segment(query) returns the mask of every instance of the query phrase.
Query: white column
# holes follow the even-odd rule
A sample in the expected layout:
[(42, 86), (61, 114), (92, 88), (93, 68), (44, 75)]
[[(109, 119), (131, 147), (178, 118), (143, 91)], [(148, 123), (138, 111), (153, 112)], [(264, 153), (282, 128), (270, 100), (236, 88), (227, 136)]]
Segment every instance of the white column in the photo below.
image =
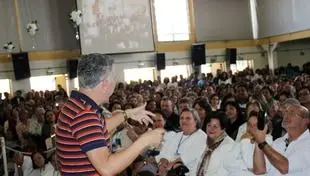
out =
[(8, 168), (7, 161), (6, 150), (5, 141), (4, 137), (2, 137), (0, 138), (1, 144), (1, 150), (2, 154), (3, 162), (4, 176), (8, 176)]
[(267, 54), (268, 64), (269, 68), (272, 73), (274, 72), (274, 68), (275, 70), (278, 66), (277, 52), (275, 52), (276, 47), (277, 49), (278, 43), (273, 43), (275, 44), (271, 44), (262, 46), (263, 45), (257, 46), (257, 49), (262, 52), (266, 52)]
[(268, 57), (268, 63), (270, 71), (273, 73), (275, 68), (279, 67), (278, 66), (277, 53), (276, 54), (275, 50), (278, 44), (276, 43), (274, 44), (270, 44), (268, 47), (268, 53), (267, 51)]

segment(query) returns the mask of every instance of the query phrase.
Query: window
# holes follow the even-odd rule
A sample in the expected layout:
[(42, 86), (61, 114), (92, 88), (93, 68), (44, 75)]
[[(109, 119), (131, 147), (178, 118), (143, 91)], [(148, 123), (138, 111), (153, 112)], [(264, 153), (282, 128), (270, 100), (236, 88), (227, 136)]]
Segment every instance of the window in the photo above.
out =
[(191, 72), (191, 70), (190, 65), (177, 65), (175, 66), (166, 66), (165, 70), (162, 70), (160, 71), (161, 81), (165, 80), (163, 79), (165, 78), (169, 78), (171, 80), (172, 77), (177, 76), (183, 75), (183, 79), (184, 78), (190, 77), (189, 76)]
[(6, 98), (4, 96), (4, 92), (12, 93), (11, 92), (11, 83), (9, 79), (0, 79), (0, 86), (1, 84), (0, 89), (0, 93), (2, 93), (2, 97), (0, 97), (2, 99)]
[(216, 76), (218, 68), (219, 69), (223, 71), (227, 70), (226, 69), (225, 62), (216, 62), (214, 63), (209, 63), (202, 65), (201, 66), (201, 72), (206, 74), (208, 73), (212, 73), (213, 76)]
[(155, 15), (157, 34), (157, 38), (159, 42), (172, 41), (183, 41), (190, 40), (190, 26), (189, 15), (188, 0), (154, 0)]
[(74, 81), (74, 86), (73, 86), (75, 90), (78, 90), (79, 88), (79, 84), (78, 77), (77, 77), (73, 79)]
[(124, 78), (127, 83), (130, 83), (132, 81), (139, 81), (140, 78), (142, 81), (149, 80), (154, 81), (154, 72), (155, 68), (153, 67), (148, 67), (146, 68), (142, 68), (126, 69), (124, 71)]
[(30, 86), (32, 90), (39, 91), (43, 91), (48, 90), (53, 91), (51, 90), (56, 90), (56, 85), (55, 76), (53, 75), (49, 75), (51, 76), (45, 76), (31, 77), (30, 80)]
[(253, 68), (254, 66), (254, 61), (252, 60), (239, 60), (239, 61), (237, 60), (236, 64), (237, 62), (237, 69), (238, 71), (242, 71), (246, 69), (247, 68)]
[(238, 60), (237, 59), (236, 64), (232, 64), (230, 65), (230, 69), (231, 69), (233, 73), (240, 71), (242, 71), (246, 69), (247, 68), (253, 68), (254, 66), (254, 61), (252, 60)]
[(212, 73), (212, 66), (209, 62), (208, 64), (201, 65), (201, 73), (206, 73), (204, 74), (211, 73)]

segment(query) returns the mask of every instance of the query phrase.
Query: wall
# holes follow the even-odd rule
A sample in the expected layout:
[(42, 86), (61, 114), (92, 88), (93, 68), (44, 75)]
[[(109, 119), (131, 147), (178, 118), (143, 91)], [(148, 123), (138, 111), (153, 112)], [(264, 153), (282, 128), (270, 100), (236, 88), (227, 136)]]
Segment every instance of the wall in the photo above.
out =
[[(42, 76), (49, 75), (54, 74), (52, 75), (61, 74), (66, 74), (67, 71), (66, 66), (66, 59), (57, 59), (55, 60), (46, 60), (30, 61), (29, 63), (31, 71), (31, 75), (32, 77), (37, 76)], [(28, 79), (20, 80), (16, 81), (14, 75), (12, 62), (6, 62), (0, 64), (0, 79), (11, 79), (12, 81), (12, 88), (13, 92), (14, 92), (19, 89), (26, 91), (30, 91), (30, 80)], [(47, 73), (47, 71), (51, 71), (54, 73)]]
[(248, 0), (195, 0), (194, 3), (195, 17), (196, 31), (197, 41), (227, 40), (253, 39), (251, 22), (250, 1)]
[[(69, 19), (69, 15), (71, 11), (76, 8), (76, 4), (75, 0), (55, 0), (51, 1), (47, 0), (18, 0), (19, 14), (19, 20), (20, 24), (19, 29), (21, 33), (21, 46), (23, 51), (31, 51), (62, 50), (66, 50), (75, 49), (79, 48), (79, 42), (75, 38), (75, 32)], [(33, 37), (35, 41), (29, 36), (25, 28), (29, 22), (34, 20), (38, 21), (39, 30), (35, 36)], [(33, 49), (34, 42), (37, 47)]]
[[(154, 60), (154, 53), (141, 53), (137, 54), (114, 55), (115, 62), (115, 69), (117, 73), (117, 81), (124, 81), (124, 74), (123, 69), (138, 68), (139, 61), (144, 63), (144, 67), (155, 67)], [(268, 63), (268, 59), (262, 55), (258, 48), (254, 47), (247, 47), (243, 48), (238, 48), (237, 51), (238, 57), (244, 60), (254, 60), (254, 69), (261, 68), (265, 67)], [(191, 64), (190, 56), (190, 52), (166, 52), (166, 66), (178, 64), (179, 65)], [(213, 49), (211, 50), (206, 50), (206, 62), (209, 63), (215, 58), (217, 62), (225, 61), (225, 57), (226, 49)]]
[(310, 28), (309, 18), (309, 14), (310, 6), (309, 0), (256, 0), (257, 4), (258, 25), (259, 27), (259, 37), (265, 37), (283, 34), (288, 33), (305, 30)]
[[(301, 67), (305, 62), (309, 62), (310, 58), (310, 46), (307, 42), (305, 43), (292, 42), (288, 44), (280, 44), (276, 50), (278, 57), (278, 66), (286, 66), (288, 62)], [(139, 68), (139, 60), (145, 64), (143, 67), (154, 67), (154, 53), (150, 52), (151, 53), (122, 54), (124, 55), (113, 55), (114, 59), (115, 68), (117, 75), (117, 81), (124, 81), (124, 74), (123, 70), (131, 68)], [(54, 60), (50, 60), (30, 61), (31, 75), (34, 76), (42, 76), (47, 75), (47, 70), (52, 69), (54, 74), (64, 74), (67, 72), (66, 67), (66, 59), (58, 59)], [(239, 59), (241, 58), (245, 60), (254, 60), (254, 69), (261, 68), (265, 67), (268, 63), (268, 59), (260, 52), (258, 48), (254, 47), (246, 47), (242, 48), (237, 49)], [(10, 62), (0, 64), (0, 79), (4, 79), (7, 78), (12, 79), (12, 84), (13, 90), (20, 89), (28, 90), (30, 87), (29, 80), (14, 81), (14, 76), (12, 63)], [(166, 52), (166, 65), (173, 65), (177, 62), (178, 65), (190, 64), (190, 52)], [(211, 58), (216, 58), (217, 61), (225, 61), (225, 49), (213, 49), (206, 51), (207, 56), (206, 61), (211, 63)], [(73, 87), (73, 81), (69, 82), (70, 91)], [(301, 50), (305, 55), (300, 55)]]
[[(0, 29), (0, 53), (6, 52), (1, 48), (5, 42), (13, 41), (13, 42), (16, 47), (12, 52), (25, 51), (44, 51), (67, 50), (79, 49), (79, 42), (75, 38), (75, 32), (69, 19), (70, 11), (76, 8), (76, 4), (75, 0), (25, 0), (0, 0), (0, 22), (2, 27)], [(38, 20), (38, 26), (39, 30), (35, 36), (31, 37), (27, 32), (26, 28), (27, 24), (34, 20)]]
[[(310, 40), (303, 40), (301, 41), (297, 41), (280, 44), (278, 48), (277, 47), (278, 61), (278, 65), (281, 66), (287, 66), (288, 63), (292, 63), (292, 65), (296, 65), (300, 67), (302, 70), (302, 65), (305, 63), (310, 61)], [(304, 54), (303, 56), (301, 53), (302, 51)]]
[(14, 5), (14, 1), (12, 0), (1, 0), (0, 3), (0, 25), (1, 23), (0, 32), (0, 53), (6, 52), (3, 49), (3, 47), (4, 43), (12, 41), (15, 46), (14, 52), (19, 51), (19, 42), (17, 32), (17, 27), (15, 13)]
[[(124, 81), (124, 69), (138, 68), (139, 61), (144, 63), (144, 67), (155, 67), (154, 59), (155, 53), (150, 52), (148, 53), (125, 54), (119, 55), (113, 55), (116, 73), (117, 73), (116, 81)], [(46, 60), (30, 61), (31, 76), (41, 76), (48, 75), (47, 70), (53, 71), (53, 74), (67, 74), (66, 63), (66, 59), (56, 59), (54, 60)], [(0, 64), (0, 79), (12, 79), (13, 90), (20, 89), (26, 90), (30, 90), (30, 86), (29, 79), (28, 80), (15, 81), (14, 78), (13, 67), (11, 62), (9, 62)], [(245, 48), (238, 48), (238, 55), (244, 59), (250, 60), (254, 60), (254, 68), (262, 68), (268, 63), (266, 58), (262, 57), (260, 51), (255, 47), (249, 47)], [(166, 66), (178, 64), (179, 65), (191, 64), (190, 56), (190, 52), (166, 52)], [(217, 61), (225, 61), (225, 49), (214, 49), (206, 51), (207, 57), (206, 59), (207, 63), (211, 63), (211, 58), (216, 58)], [(71, 91), (73, 87), (73, 81), (69, 81), (69, 87)]]

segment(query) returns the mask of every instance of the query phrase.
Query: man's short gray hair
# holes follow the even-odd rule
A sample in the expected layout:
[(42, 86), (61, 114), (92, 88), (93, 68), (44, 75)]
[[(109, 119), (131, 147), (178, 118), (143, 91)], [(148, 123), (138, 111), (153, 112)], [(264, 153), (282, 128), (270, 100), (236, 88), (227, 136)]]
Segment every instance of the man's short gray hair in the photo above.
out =
[(111, 57), (106, 55), (95, 53), (94, 54), (82, 55), (79, 61), (78, 65), (77, 74), (78, 72), (79, 87), (82, 88), (89, 88), (91, 89), (97, 86), (102, 80), (107, 79), (110, 75), (112, 71), (112, 67), (113, 61)]

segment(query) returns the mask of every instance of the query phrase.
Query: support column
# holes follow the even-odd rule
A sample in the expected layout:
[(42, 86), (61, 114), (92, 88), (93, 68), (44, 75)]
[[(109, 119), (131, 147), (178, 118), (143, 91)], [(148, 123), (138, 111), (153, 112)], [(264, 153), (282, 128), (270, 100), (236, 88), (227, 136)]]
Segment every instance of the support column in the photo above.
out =
[(276, 68), (278, 68), (278, 65), (277, 52), (275, 52), (276, 47), (277, 49), (278, 43), (273, 43), (275, 44), (271, 44), (262, 46), (261, 45), (256, 47), (262, 52), (265, 52), (267, 55), (266, 56), (268, 60), (268, 62), (269, 70), (273, 73)]
[(273, 74), (274, 72), (274, 70), (278, 67), (277, 52), (276, 54), (275, 50), (278, 45), (278, 43), (274, 43), (276, 44), (270, 44), (268, 47), (268, 51), (267, 53), (268, 57), (268, 61), (269, 69)]

